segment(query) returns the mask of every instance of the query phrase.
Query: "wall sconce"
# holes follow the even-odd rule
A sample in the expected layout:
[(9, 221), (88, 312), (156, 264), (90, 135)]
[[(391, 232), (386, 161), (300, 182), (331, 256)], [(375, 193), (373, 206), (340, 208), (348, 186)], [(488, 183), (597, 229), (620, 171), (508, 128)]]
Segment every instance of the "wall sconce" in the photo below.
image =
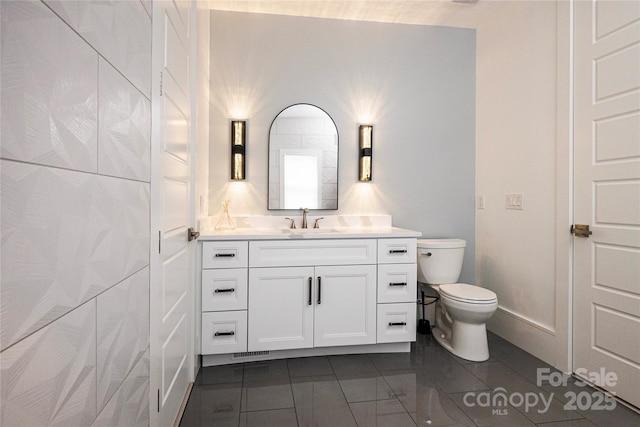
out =
[(245, 160), (246, 138), (246, 121), (240, 120), (231, 120), (231, 180), (245, 180)]
[(372, 139), (373, 125), (360, 125), (359, 130), (359, 181), (367, 182), (372, 180)]

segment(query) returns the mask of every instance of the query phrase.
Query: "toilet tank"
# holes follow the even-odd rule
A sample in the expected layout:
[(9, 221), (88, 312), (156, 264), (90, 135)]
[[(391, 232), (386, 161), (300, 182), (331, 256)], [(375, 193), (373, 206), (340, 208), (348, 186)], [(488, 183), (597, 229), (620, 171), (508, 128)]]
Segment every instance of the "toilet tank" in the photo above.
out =
[(466, 241), (461, 239), (419, 239), (417, 242), (417, 251), (418, 281), (423, 283), (432, 284), (448, 284), (457, 282), (461, 272)]

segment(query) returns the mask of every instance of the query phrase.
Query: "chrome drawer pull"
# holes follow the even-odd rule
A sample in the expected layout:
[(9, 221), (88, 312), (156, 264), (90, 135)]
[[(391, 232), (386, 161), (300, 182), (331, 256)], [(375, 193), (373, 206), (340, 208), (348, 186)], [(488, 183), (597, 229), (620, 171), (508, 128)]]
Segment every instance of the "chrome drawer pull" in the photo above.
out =
[(231, 336), (235, 335), (235, 332), (231, 331), (229, 332), (215, 332), (214, 336)]
[(405, 249), (402, 249), (398, 250), (389, 250), (390, 255), (391, 254), (402, 253), (407, 253), (407, 250)]
[(406, 322), (389, 322), (389, 326), (405, 326), (406, 324)]
[(235, 257), (235, 253), (217, 253), (216, 252), (215, 257)]
[(308, 280), (308, 305), (312, 305), (312, 277), (309, 277)]
[(235, 288), (229, 288), (225, 289), (215, 289), (214, 293), (226, 293), (235, 292)]
[(389, 283), (389, 286), (407, 286), (407, 283), (405, 282), (398, 282), (394, 283)]

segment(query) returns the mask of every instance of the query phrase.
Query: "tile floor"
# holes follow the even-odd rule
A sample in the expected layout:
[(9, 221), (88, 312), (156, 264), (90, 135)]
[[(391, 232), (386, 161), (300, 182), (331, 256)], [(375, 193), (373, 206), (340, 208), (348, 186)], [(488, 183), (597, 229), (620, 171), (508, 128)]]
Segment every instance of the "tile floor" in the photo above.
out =
[[(554, 387), (548, 383), (537, 386), (537, 368), (551, 368), (547, 364), (493, 334), (489, 334), (491, 358), (487, 362), (473, 363), (450, 355), (427, 336), (419, 336), (410, 353), (352, 355), (288, 359), (203, 368), (197, 378), (180, 424), (181, 427), (217, 426), (310, 427), (386, 426), (390, 427), (419, 426), (455, 426), (630, 427), (640, 427), (640, 416), (619, 404), (612, 410), (595, 410), (588, 400), (595, 405), (602, 398), (599, 392), (580, 386), (570, 379), (564, 387)], [(581, 396), (582, 410), (563, 407), (573, 392)], [(508, 397), (505, 404), (497, 398), (501, 392)]]

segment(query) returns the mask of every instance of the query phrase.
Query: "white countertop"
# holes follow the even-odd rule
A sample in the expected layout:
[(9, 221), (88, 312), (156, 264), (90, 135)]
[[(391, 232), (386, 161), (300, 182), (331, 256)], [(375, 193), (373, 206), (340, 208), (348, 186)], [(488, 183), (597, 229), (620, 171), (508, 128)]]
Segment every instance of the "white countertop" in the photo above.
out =
[(340, 227), (321, 229), (292, 229), (284, 228), (280, 229), (270, 228), (238, 228), (231, 230), (224, 230), (202, 229), (198, 240), (203, 241), (236, 240), (274, 240), (297, 239), (343, 239), (366, 238), (417, 238), (422, 236), (421, 232), (394, 227), (385, 226), (377, 227)]

